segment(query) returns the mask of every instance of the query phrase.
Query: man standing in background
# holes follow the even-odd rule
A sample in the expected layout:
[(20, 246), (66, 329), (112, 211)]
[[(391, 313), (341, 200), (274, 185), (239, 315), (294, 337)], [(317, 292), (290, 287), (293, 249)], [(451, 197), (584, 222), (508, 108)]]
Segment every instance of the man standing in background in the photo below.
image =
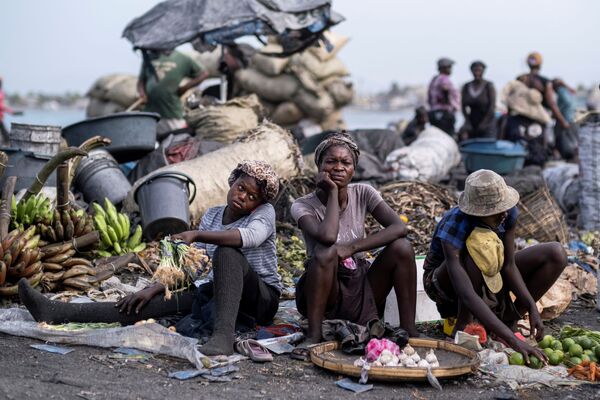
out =
[(460, 96), (458, 91), (450, 79), (451, 72), (454, 61), (448, 58), (440, 58), (437, 63), (439, 74), (434, 77), (430, 83), (428, 91), (428, 102), (430, 110), (429, 115), (429, 120), (431, 125), (435, 126), (449, 134), (450, 136), (455, 137), (455, 114), (460, 108)]
[[(148, 51), (145, 56), (138, 82), (138, 93), (145, 102), (144, 111), (158, 113), (161, 117), (157, 129), (157, 133), (160, 137), (170, 132), (187, 126), (184, 118), (183, 107), (180, 98), (185, 92), (199, 84), (208, 77), (208, 73), (187, 55), (174, 50), (172, 51)], [(191, 78), (188, 82), (180, 86), (183, 78)]]

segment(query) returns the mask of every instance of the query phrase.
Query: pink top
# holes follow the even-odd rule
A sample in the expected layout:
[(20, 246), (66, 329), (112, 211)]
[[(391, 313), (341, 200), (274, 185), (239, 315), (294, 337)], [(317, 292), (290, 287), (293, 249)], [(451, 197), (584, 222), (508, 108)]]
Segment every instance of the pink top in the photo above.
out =
[(0, 90), (0, 121), (2, 121), (4, 116), (4, 113), (13, 113), (14, 110), (11, 108), (5, 105), (4, 100), (5, 102), (5, 96), (3, 90)]
[[(460, 95), (458, 91), (451, 81), (449, 76), (445, 74), (439, 74), (433, 78), (429, 86), (428, 93), (428, 102), (431, 110), (444, 110), (452, 112), (457, 112), (460, 108)], [(447, 91), (448, 96), (445, 95)]]

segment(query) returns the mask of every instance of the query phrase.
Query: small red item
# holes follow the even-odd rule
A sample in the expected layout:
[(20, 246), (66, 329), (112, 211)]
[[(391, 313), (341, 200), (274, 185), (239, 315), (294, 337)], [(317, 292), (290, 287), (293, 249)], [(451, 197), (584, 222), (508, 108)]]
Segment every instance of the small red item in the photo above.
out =
[(518, 339), (522, 341), (526, 341), (526, 338), (519, 332), (515, 332), (514, 334)]
[(479, 337), (479, 343), (484, 345), (487, 341), (487, 334), (485, 329), (481, 324), (475, 323), (470, 323), (465, 327), (464, 332)]

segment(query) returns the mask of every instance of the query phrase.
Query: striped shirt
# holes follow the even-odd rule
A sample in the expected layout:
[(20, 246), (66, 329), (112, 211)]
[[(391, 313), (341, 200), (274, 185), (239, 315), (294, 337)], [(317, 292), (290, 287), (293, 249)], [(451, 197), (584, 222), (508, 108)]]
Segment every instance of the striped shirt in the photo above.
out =
[[(282, 286), (281, 279), (277, 271), (277, 260), (275, 240), (276, 236), (275, 211), (271, 204), (265, 203), (256, 208), (252, 213), (226, 225), (222, 223), (225, 206), (209, 208), (204, 215), (200, 223), (199, 230), (204, 231), (220, 231), (236, 229), (240, 232), (242, 243), (241, 251), (247, 259), (250, 266), (266, 284), (281, 292)], [(211, 260), (218, 245), (204, 243), (196, 243), (197, 247), (205, 249)], [(212, 271), (210, 276), (212, 280)]]

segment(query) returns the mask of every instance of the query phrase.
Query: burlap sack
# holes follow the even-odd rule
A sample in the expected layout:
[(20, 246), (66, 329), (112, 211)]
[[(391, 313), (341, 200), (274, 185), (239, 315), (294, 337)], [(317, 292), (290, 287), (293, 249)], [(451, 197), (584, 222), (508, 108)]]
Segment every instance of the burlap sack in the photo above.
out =
[(262, 160), (270, 163), (280, 178), (284, 179), (296, 176), (302, 169), (302, 160), (298, 146), (290, 133), (279, 126), (266, 121), (254, 129), (246, 133), (235, 143), (192, 160), (186, 161), (161, 168), (136, 182), (124, 203), (124, 208), (128, 211), (134, 211), (138, 209), (134, 199), (134, 193), (143, 181), (157, 172), (172, 171), (182, 172), (192, 177), (197, 189), (197, 194), (190, 207), (191, 221), (199, 221), (201, 217), (208, 208), (225, 204), (227, 193), (229, 189), (228, 178), (232, 170), (243, 160)]
[(291, 99), (298, 90), (299, 86), (298, 80), (294, 77), (288, 74), (284, 74), (274, 77), (269, 77), (254, 69), (239, 69), (235, 74), (235, 79), (239, 84), (242, 89), (249, 93), (255, 93), (262, 98), (274, 102), (282, 102)]
[(328, 79), (323, 82), (323, 86), (325, 89), (331, 96), (334, 102), (337, 107), (342, 107), (351, 103), (353, 99), (354, 95), (353, 84), (339, 77), (333, 77)]
[(136, 101), (138, 97), (137, 90), (137, 76), (126, 74), (111, 74), (106, 76), (99, 78), (90, 89), (87, 94), (88, 97), (113, 102), (127, 108)]
[(314, 55), (321, 61), (327, 61), (337, 56), (337, 53), (347, 44), (350, 39), (347, 37), (331, 31), (328, 31), (323, 34), (333, 47), (331, 51), (327, 51), (324, 45), (317, 47), (310, 47), (309, 51)]
[(334, 58), (324, 62), (320, 60), (310, 52), (304, 51), (305, 52), (294, 54), (290, 59), (290, 65), (296, 65), (302, 67), (312, 74), (315, 80), (321, 81), (333, 76), (346, 76), (350, 74), (340, 59)]
[(118, 104), (110, 101), (106, 101), (93, 97), (91, 97), (86, 108), (86, 117), (90, 118), (113, 114), (115, 113), (124, 111), (126, 108)]
[(293, 98), (293, 100), (306, 115), (317, 122), (323, 121), (328, 115), (334, 111), (335, 107), (333, 100), (329, 94), (325, 91), (320, 91), (318, 95), (315, 95), (301, 87)]
[(287, 126), (297, 124), (304, 116), (302, 111), (295, 103), (291, 102), (284, 102), (280, 103), (270, 115), (270, 119), (275, 123), (282, 126)]
[(237, 139), (240, 135), (247, 131), (256, 127), (262, 117), (262, 108), (257, 96), (253, 94), (248, 96), (238, 97), (231, 100), (223, 104), (219, 104), (190, 110), (186, 113), (186, 119), (190, 127), (194, 128), (197, 137), (206, 140), (212, 140), (227, 143), (231, 143)]
[(282, 52), (282, 47), (277, 44), (268, 44), (252, 56), (251, 61), (251, 65), (256, 69), (262, 73), (269, 76), (276, 76), (282, 73), (288, 64), (289, 59), (287, 57), (283, 58), (279, 57), (268, 56), (260, 53), (278, 53)]

